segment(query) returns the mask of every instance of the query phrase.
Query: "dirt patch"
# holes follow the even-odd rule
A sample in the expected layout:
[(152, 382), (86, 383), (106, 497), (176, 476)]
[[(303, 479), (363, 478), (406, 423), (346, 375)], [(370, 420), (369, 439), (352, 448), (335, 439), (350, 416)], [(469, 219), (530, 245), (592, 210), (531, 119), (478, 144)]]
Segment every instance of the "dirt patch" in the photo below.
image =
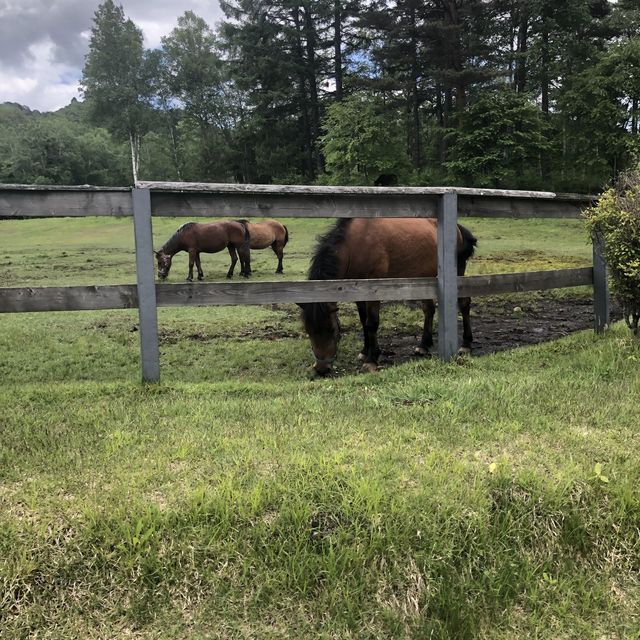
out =
[(250, 341), (252, 340), (271, 341), (290, 338), (299, 338), (306, 337), (301, 327), (299, 331), (291, 331), (268, 324), (261, 327), (252, 327), (232, 332), (219, 332), (214, 331), (208, 332), (202, 331), (190, 332), (186, 332), (180, 329), (162, 328), (159, 329), (159, 339), (161, 344), (176, 344), (184, 340), (188, 340), (202, 343), (233, 339), (237, 341)]
[[(590, 297), (578, 294), (559, 295), (549, 292), (541, 292), (529, 295), (520, 294), (507, 297), (485, 298), (475, 300), (472, 307), (473, 355), (479, 356), (514, 348), (556, 340), (574, 332), (593, 328), (593, 304)], [(223, 340), (248, 341), (273, 341), (291, 339), (307, 339), (299, 315), (299, 310), (291, 305), (272, 305), (272, 310), (282, 314), (282, 320), (266, 323), (261, 326), (241, 327), (234, 331), (186, 331), (181, 329), (160, 327), (160, 340), (162, 344), (175, 344), (183, 340), (205, 343)], [(415, 359), (414, 350), (420, 341), (422, 316), (417, 303), (407, 303), (416, 309), (416, 322), (405, 323), (395, 326), (392, 319), (382, 309), (379, 339), (382, 350), (380, 366), (389, 366)], [(354, 304), (343, 304), (340, 311), (344, 334), (361, 337), (361, 331)], [(622, 317), (619, 306), (612, 304), (612, 320), (618, 320)], [(358, 370), (360, 366), (353, 353), (354, 370)], [(437, 331), (433, 351), (437, 354)]]
[[(474, 339), (473, 348), (473, 355), (483, 355), (524, 346), (533, 345), (558, 339), (577, 331), (592, 329), (594, 324), (593, 303), (590, 298), (582, 296), (568, 296), (560, 297), (542, 293), (536, 295), (534, 300), (508, 299), (492, 299), (478, 300), (473, 303), (472, 327)], [(412, 336), (404, 335), (391, 335), (382, 328), (380, 343), (383, 350), (380, 365), (388, 365), (409, 360), (414, 357), (414, 350), (421, 338), (421, 332), (416, 330)], [(612, 322), (621, 319), (622, 315), (618, 305), (612, 304)], [(436, 344), (433, 351), (437, 353), (437, 332), (434, 337)]]

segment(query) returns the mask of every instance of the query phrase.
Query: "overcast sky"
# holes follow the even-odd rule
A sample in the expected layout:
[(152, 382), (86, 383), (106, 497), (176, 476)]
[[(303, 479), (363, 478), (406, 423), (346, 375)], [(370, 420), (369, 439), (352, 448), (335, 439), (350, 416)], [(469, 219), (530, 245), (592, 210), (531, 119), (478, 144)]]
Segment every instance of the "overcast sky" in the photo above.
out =
[[(78, 85), (84, 63), (93, 16), (101, 0), (0, 0), (0, 102), (16, 102), (41, 111), (56, 110), (68, 104), (74, 96), (79, 98)], [(184, 0), (180, 3), (173, 0), (121, 0), (125, 13), (144, 32), (146, 48), (158, 47), (162, 36), (168, 34), (176, 25), (178, 16), (190, 9), (203, 18), (213, 27), (221, 15), (217, 0)]]

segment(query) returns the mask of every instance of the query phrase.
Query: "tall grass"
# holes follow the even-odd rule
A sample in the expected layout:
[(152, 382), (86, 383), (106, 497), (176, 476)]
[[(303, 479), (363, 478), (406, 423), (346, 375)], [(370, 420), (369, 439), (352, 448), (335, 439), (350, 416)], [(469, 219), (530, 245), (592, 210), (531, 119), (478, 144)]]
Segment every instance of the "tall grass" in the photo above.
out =
[(2, 407), (0, 544), (3, 629), (7, 637), (100, 637), (131, 633), (144, 637), (441, 637), (630, 637), (639, 630), (637, 614), (640, 510), (638, 444), (639, 346), (619, 328), (602, 340), (583, 333), (560, 342), (455, 365), (424, 362), (401, 366), (371, 377), (359, 376), (316, 382), (166, 382), (154, 388), (129, 382), (69, 381), (5, 385), (0, 393)]
[[(349, 374), (358, 336), (349, 330), (336, 377), (312, 382), (303, 377), (310, 349), (295, 314), (289, 307), (160, 310), (163, 379), (160, 385), (140, 386), (135, 312), (0, 315), (0, 621), (1, 638), (589, 638), (635, 638), (640, 632), (640, 480), (639, 445), (640, 346), (618, 325), (601, 338), (585, 332), (552, 343), (449, 364), (425, 360), (394, 367), (371, 376)], [(391, 324), (410, 325), (420, 318), (393, 312)], [(62, 272), (51, 276), (66, 284), (76, 276)], [(300, 230), (299, 243), (311, 245), (313, 236)], [(126, 277), (111, 265), (103, 274)], [(12, 246), (29, 243), (17, 233)], [(566, 249), (580, 258), (581, 244)]]

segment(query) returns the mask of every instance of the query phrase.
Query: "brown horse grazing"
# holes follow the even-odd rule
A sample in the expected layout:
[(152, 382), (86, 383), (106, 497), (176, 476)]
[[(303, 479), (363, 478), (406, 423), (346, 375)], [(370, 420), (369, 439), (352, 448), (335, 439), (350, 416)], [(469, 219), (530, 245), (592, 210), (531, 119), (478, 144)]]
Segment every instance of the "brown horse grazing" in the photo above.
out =
[[(287, 227), (276, 220), (269, 219), (262, 222), (253, 223), (246, 220), (239, 220), (248, 230), (250, 238), (250, 248), (259, 250), (271, 247), (278, 258), (278, 265), (276, 274), (284, 273), (282, 264), (283, 256), (283, 250), (287, 243), (289, 238)], [(250, 276), (251, 270), (249, 267), (249, 274), (245, 274)]]
[[(331, 230), (319, 239), (308, 275), (309, 280), (387, 278), (406, 277), (433, 277), (437, 275), (437, 221), (430, 219), (355, 218), (339, 220)], [(310, 338), (315, 359), (313, 367), (318, 374), (327, 375), (336, 356), (340, 332), (336, 303), (301, 303), (304, 326)], [(380, 302), (356, 302), (364, 334), (364, 345), (359, 358), (364, 360), (363, 371), (376, 371), (380, 350), (377, 339)], [(477, 240), (468, 229), (458, 224), (457, 274), (464, 275), (467, 261), (473, 254)], [(436, 302), (430, 299), (421, 301), (425, 319), (421, 343), (416, 349), (416, 355), (427, 355), (433, 344), (432, 328)], [(470, 298), (460, 298), (458, 302), (463, 318), (463, 345), (461, 351), (470, 352), (472, 341), (470, 318)]]
[(186, 251), (189, 255), (189, 270), (187, 280), (193, 281), (193, 266), (195, 262), (198, 273), (198, 280), (202, 280), (204, 276), (200, 261), (200, 252), (213, 253), (219, 252), (228, 248), (232, 262), (226, 277), (231, 278), (239, 255), (241, 262), (241, 275), (248, 275), (250, 271), (249, 235), (245, 225), (230, 220), (210, 223), (188, 222), (179, 227), (170, 239), (155, 254), (157, 259), (158, 275), (161, 280), (165, 280), (169, 273), (173, 256), (180, 251)]

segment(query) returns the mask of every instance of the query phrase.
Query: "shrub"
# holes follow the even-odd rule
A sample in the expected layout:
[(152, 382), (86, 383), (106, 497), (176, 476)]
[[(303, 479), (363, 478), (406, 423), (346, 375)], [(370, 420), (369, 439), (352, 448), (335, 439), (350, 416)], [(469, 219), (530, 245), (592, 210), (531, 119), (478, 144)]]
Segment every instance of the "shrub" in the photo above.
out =
[(640, 168), (621, 175), (613, 186), (602, 195), (597, 204), (586, 212), (587, 228), (593, 239), (603, 241), (605, 258), (608, 264), (613, 295), (621, 303), (626, 323), (637, 337), (640, 333)]

